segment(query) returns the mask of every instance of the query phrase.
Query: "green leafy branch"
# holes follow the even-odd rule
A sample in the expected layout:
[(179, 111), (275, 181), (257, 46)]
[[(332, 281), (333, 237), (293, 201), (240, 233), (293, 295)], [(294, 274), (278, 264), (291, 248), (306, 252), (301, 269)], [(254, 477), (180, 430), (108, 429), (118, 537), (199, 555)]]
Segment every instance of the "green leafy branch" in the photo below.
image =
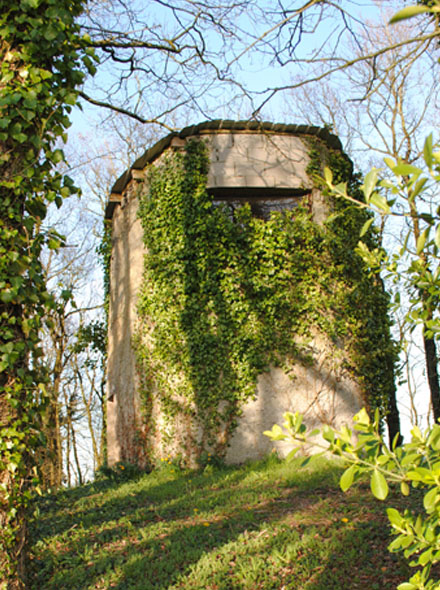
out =
[[(320, 453), (330, 453), (342, 459), (347, 466), (340, 479), (340, 487), (345, 492), (356, 482), (368, 475), (372, 494), (379, 500), (385, 500), (389, 493), (389, 483), (399, 484), (401, 493), (406, 496), (410, 494), (411, 488), (423, 490), (423, 514), (416, 510), (400, 512), (392, 507), (387, 508), (387, 513), (393, 532), (397, 536), (388, 547), (391, 552), (402, 551), (412, 567), (422, 567), (408, 582), (398, 586), (398, 590), (434, 590), (440, 588), (440, 582), (429, 579), (432, 566), (440, 561), (440, 425), (436, 424), (423, 433), (416, 425), (411, 431), (411, 441), (398, 447), (396, 438), (390, 448), (385, 443), (379, 429), (379, 417), (377, 413), (372, 422), (364, 408), (355, 416), (353, 429), (344, 426), (339, 432), (329, 427), (308, 432), (299, 414), (285, 413), (283, 428), (277, 425), (263, 434), (274, 440), (290, 440), (294, 446), (290, 454), (291, 457), (306, 443), (312, 444), (321, 449)], [(316, 441), (317, 434), (322, 435), (320, 440)]]

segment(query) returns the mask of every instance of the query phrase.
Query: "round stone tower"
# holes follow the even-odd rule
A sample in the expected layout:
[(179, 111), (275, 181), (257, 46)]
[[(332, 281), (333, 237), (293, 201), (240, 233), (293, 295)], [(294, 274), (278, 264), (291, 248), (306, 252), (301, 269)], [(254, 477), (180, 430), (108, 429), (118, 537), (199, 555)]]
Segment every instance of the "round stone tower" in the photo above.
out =
[[(137, 367), (134, 347), (137, 319), (137, 299), (143, 275), (144, 248), (142, 227), (138, 215), (138, 197), (140, 189), (145, 192), (149, 166), (157, 164), (168, 155), (185, 148), (188, 141), (195, 139), (205, 142), (209, 155), (207, 187), (214, 204), (226, 204), (232, 211), (244, 203), (249, 203), (252, 213), (259, 218), (268, 219), (273, 211), (294, 210), (301, 203), (307, 205), (315, 222), (322, 225), (328, 214), (327, 202), (308, 173), (311, 145), (319, 146), (324, 160), (327, 150), (342, 150), (338, 138), (324, 129), (309, 126), (223, 121), (210, 121), (171, 133), (151, 147), (115, 182), (106, 211), (106, 218), (111, 220), (112, 242), (110, 277), (107, 422), (108, 434), (108, 459), (110, 466), (121, 460), (141, 464), (149, 461), (142, 442), (148, 435), (150, 444), (157, 445), (156, 456), (170, 452), (159, 432), (153, 434), (151, 429), (160, 429), (160, 404), (156, 405), (151, 391), (155, 427), (145, 424), (139, 391), (142, 378)], [(337, 427), (351, 421), (352, 416), (364, 405), (359, 384), (344, 368), (343, 346), (311, 330), (308, 346), (309, 353), (307, 362), (297, 362), (294, 367), (271, 366), (259, 376), (255, 385), (255, 395), (246, 401), (240, 409), (237, 425), (227, 442), (225, 462), (234, 463), (262, 457), (276, 447), (280, 455), (288, 452), (283, 443), (274, 443), (262, 434), (276, 423), (281, 423), (284, 411), (299, 411), (305, 415), (305, 421), (311, 426), (330, 424)], [(179, 432), (174, 432), (171, 452), (179, 453)]]

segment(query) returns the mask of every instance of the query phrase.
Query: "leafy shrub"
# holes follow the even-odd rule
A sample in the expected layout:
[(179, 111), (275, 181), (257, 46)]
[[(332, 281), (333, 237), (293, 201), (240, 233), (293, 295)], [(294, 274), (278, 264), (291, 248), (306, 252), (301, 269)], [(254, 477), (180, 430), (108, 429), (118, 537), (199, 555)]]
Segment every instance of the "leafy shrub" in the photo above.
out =
[(95, 472), (95, 479), (99, 480), (105, 478), (117, 482), (131, 481), (132, 480), (137, 479), (143, 475), (146, 471), (131, 463), (121, 461), (112, 466), (104, 465)]

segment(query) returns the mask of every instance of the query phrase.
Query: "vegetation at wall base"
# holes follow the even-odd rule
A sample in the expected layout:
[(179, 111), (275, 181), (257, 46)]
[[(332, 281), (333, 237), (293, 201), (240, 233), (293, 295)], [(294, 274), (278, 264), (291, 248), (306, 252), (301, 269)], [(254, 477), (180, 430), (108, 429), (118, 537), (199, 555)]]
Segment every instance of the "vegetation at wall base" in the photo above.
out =
[[(299, 468), (300, 459), (285, 464), (273, 455), (264, 461), (237, 467), (206, 468), (197, 472), (181, 470), (170, 460), (163, 460), (161, 468), (134, 480), (118, 483), (111, 479), (103, 479), (87, 485), (38, 498), (39, 519), (33, 524), (29, 590), (106, 590), (113, 588), (120, 590), (329, 590), (391, 590), (409, 576), (409, 568), (398, 556), (388, 554), (386, 548), (391, 539), (383, 504), (372, 498), (367, 484), (361, 482), (346, 495), (336, 489), (342, 467), (323, 458), (315, 459), (304, 469)], [(392, 491), (392, 497), (403, 510), (408, 501)]]
[[(136, 339), (137, 360), (142, 392), (144, 432), (139, 438), (152, 463), (156, 462), (153, 440), (162, 437), (162, 448), (177, 448), (185, 464), (198, 463), (202, 454), (209, 451), (220, 457), (224, 455), (244, 403), (255, 395), (258, 376), (272, 366), (284, 366), (294, 373), (295, 363), (312, 363), (311, 343), (314, 337), (322, 337), (334, 347), (327, 356), (341, 372), (349, 374), (360, 384), (366, 404), (373, 409), (379, 407), (384, 417), (389, 409), (389, 399), (394, 395), (393, 368), (396, 352), (389, 333), (388, 299), (380, 283), (363, 269), (362, 260), (354, 251), (360, 229), (368, 217), (366, 212), (328, 199), (331, 216), (325, 224), (315, 222), (308, 202), (300, 203), (295, 210), (272, 214), (267, 220), (254, 217), (248, 204), (232, 212), (225, 206), (213, 206), (213, 198), (207, 190), (208, 148), (204, 142), (189, 141), (184, 151), (166, 155), (150, 169), (146, 188), (139, 188), (139, 211), (146, 249), (144, 273), (138, 304), (139, 329)], [(337, 176), (353, 184), (351, 162), (344, 156), (327, 148), (317, 140), (311, 146), (310, 175), (322, 171), (325, 164), (332, 166)], [(159, 411), (165, 423), (160, 428), (155, 422)], [(374, 237), (371, 233), (365, 238), (374, 244)]]

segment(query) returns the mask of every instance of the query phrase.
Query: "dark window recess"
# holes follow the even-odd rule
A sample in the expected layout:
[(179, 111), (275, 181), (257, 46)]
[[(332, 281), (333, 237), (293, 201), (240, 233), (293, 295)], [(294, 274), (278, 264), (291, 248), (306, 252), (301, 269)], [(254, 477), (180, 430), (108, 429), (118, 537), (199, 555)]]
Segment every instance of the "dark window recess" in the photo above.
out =
[(304, 200), (308, 201), (307, 197), (312, 191), (301, 189), (265, 188), (253, 188), (229, 187), (227, 188), (219, 188), (209, 189), (209, 193), (213, 195), (213, 202), (214, 206), (225, 205), (230, 209), (232, 216), (236, 209), (246, 203), (250, 204), (251, 210), (254, 216), (267, 220), (271, 213), (286, 210), (292, 210), (296, 207)]

